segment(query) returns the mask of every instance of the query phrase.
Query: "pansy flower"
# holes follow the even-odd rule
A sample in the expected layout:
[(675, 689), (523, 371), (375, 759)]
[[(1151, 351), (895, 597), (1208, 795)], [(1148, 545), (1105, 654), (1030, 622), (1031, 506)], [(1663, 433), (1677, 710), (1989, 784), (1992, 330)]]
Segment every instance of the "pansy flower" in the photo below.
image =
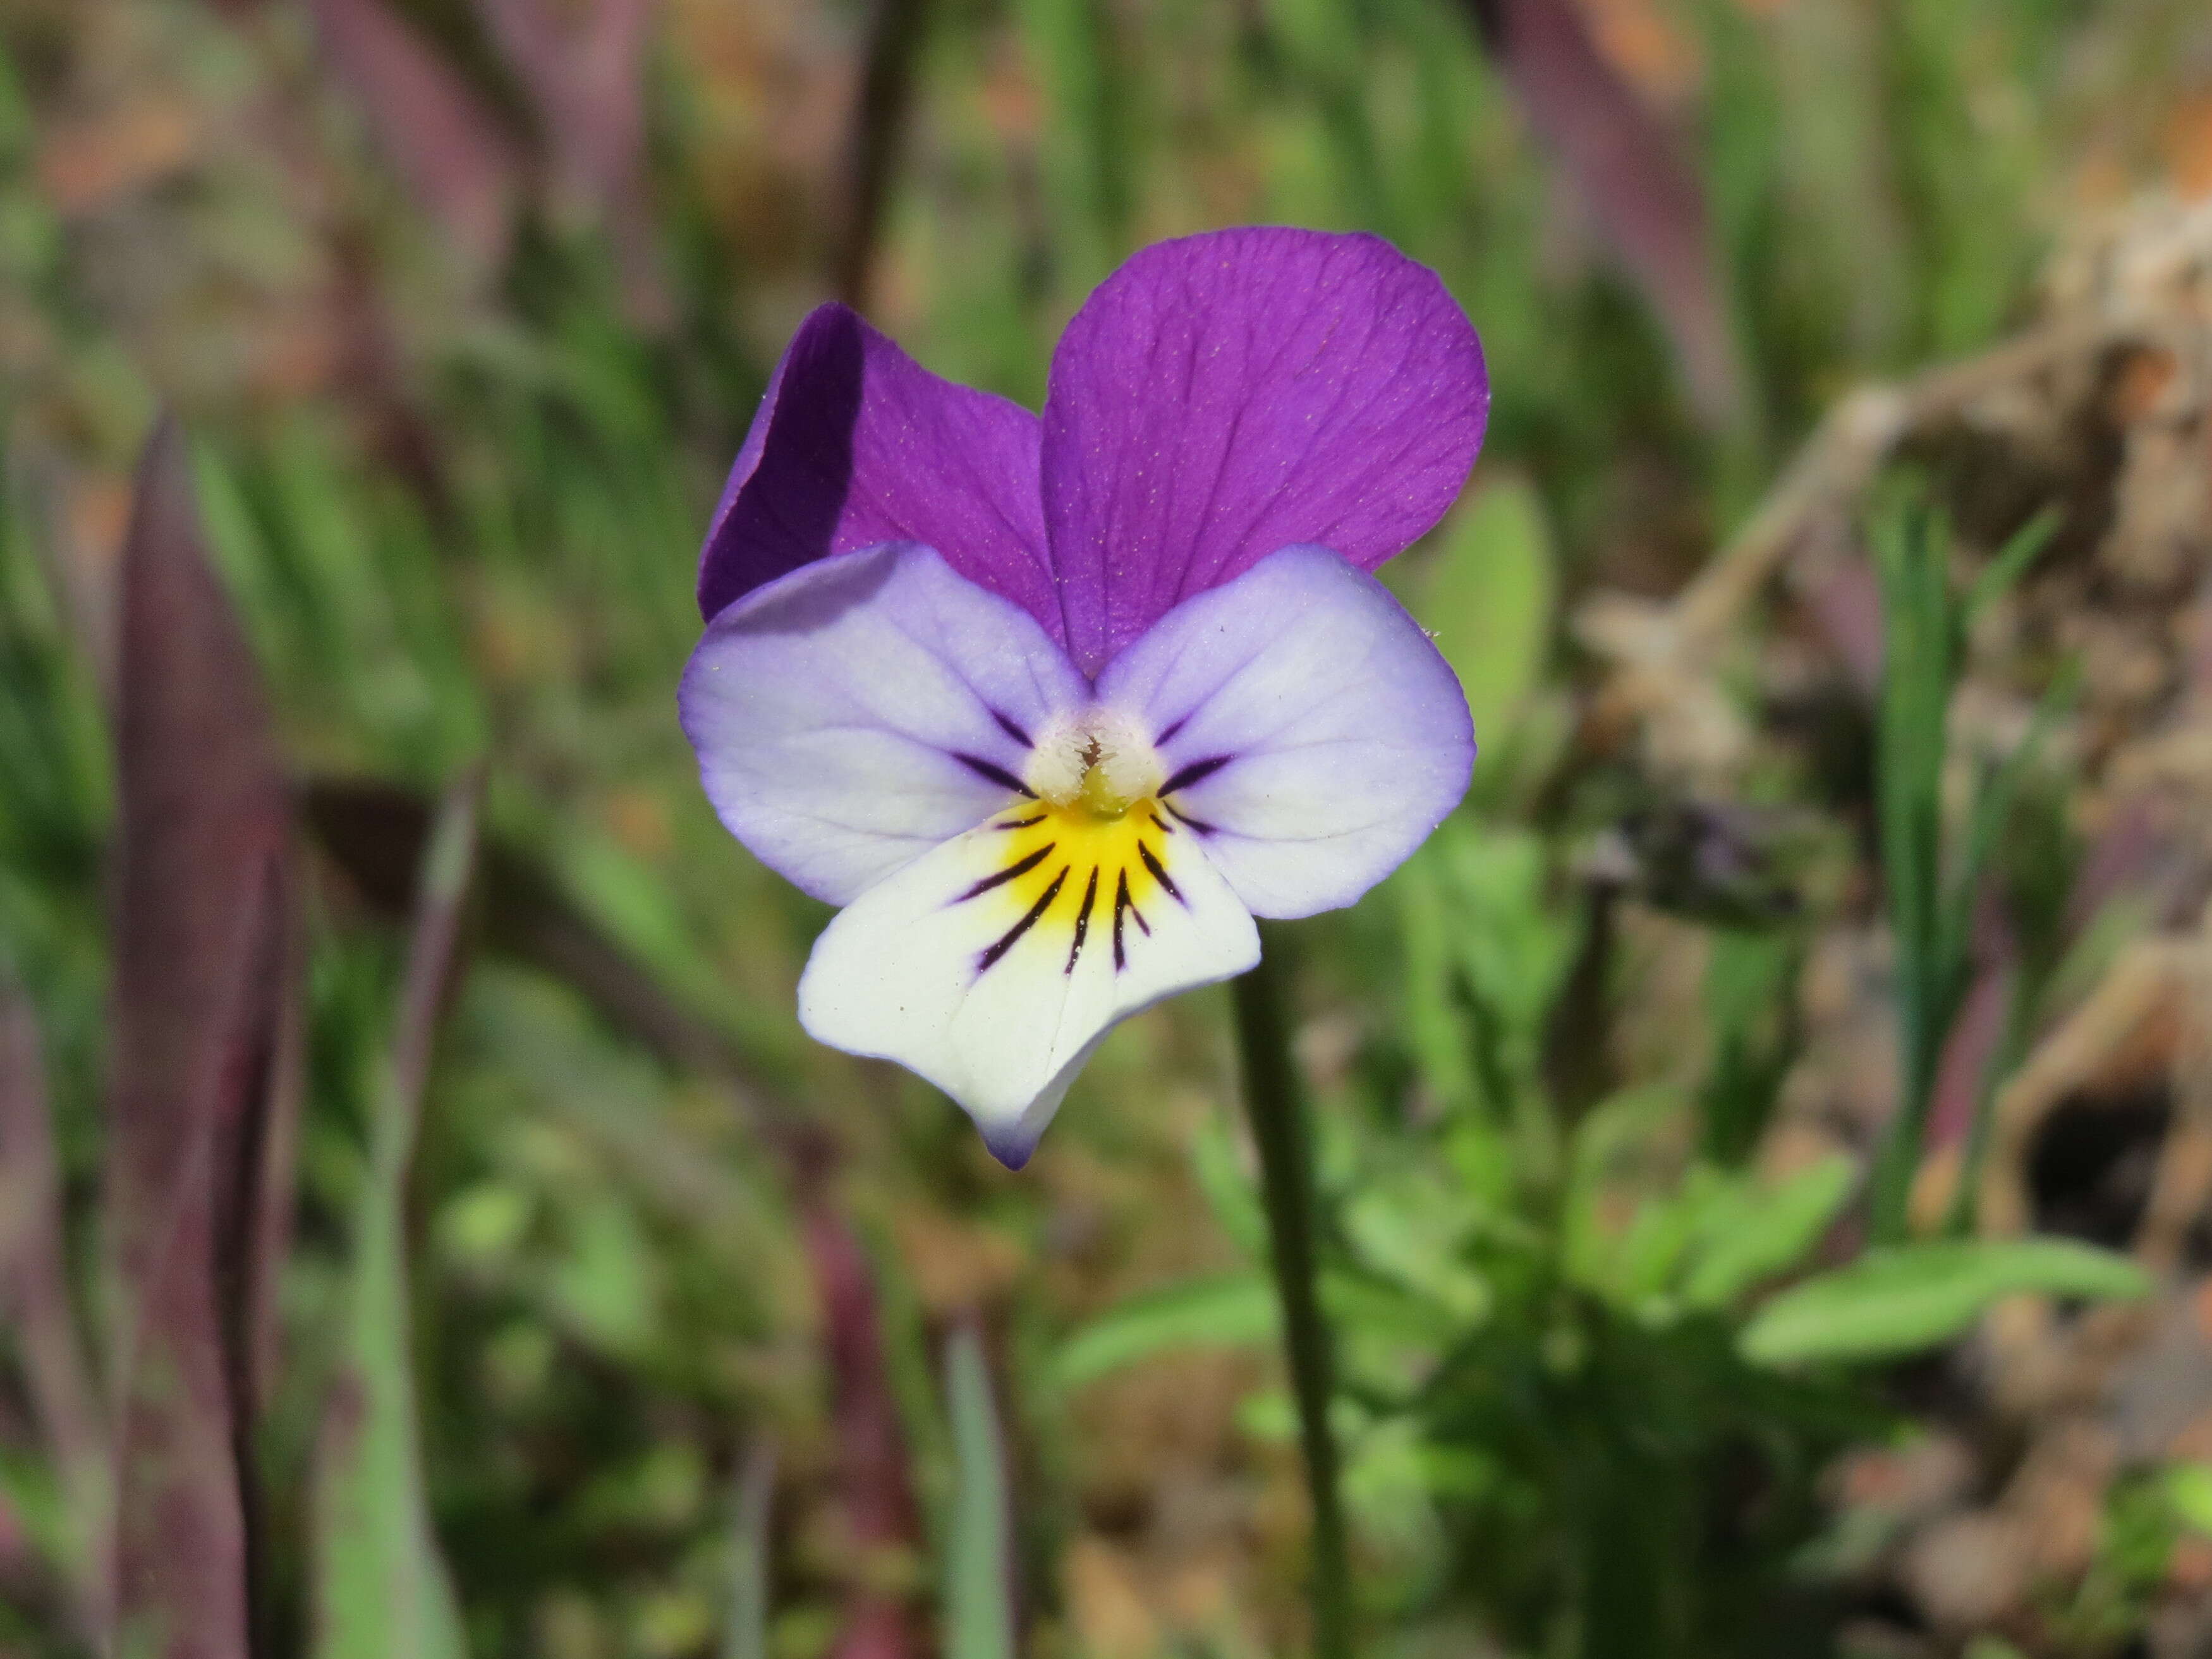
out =
[(845, 307), (825, 305), (805, 319), (777, 367), (711, 524), (698, 581), (707, 629), (681, 684), (680, 714), (720, 819), (764, 863), (840, 911), (816, 944), (798, 991), (802, 1024), (827, 1045), (902, 1063), (958, 1101), (1010, 1167), (1024, 1162), (1074, 1076), (1116, 1022), (1176, 993), (1246, 972), (1260, 957), (1255, 918), (1297, 918), (1352, 903), (1405, 859), (1463, 795), (1474, 753), (1468, 710), (1455, 676), (1412, 618), (1369, 572), (1426, 532), (1458, 495), (1480, 445), (1489, 394), (1478, 337), (1435, 276), (1374, 237), (1253, 228), (1166, 242), (1136, 254), (1089, 297), (1056, 348), (1043, 415), (933, 376)]

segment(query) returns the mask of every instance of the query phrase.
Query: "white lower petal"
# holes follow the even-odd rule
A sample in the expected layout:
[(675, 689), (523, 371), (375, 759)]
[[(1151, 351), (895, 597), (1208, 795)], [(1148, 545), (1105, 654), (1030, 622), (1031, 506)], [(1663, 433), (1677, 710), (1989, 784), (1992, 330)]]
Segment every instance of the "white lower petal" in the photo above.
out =
[(817, 942), (799, 988), (800, 1020), (816, 1039), (852, 1053), (896, 1060), (945, 1091), (972, 1115), (995, 1155), (1012, 1167), (1025, 1161), (1073, 1078), (1114, 1024), (1169, 995), (1248, 971), (1260, 957), (1256, 927), (1190, 832), (1174, 828), (1147, 805), (1108, 824), (1025, 805), (940, 846), (871, 888), (836, 917)]

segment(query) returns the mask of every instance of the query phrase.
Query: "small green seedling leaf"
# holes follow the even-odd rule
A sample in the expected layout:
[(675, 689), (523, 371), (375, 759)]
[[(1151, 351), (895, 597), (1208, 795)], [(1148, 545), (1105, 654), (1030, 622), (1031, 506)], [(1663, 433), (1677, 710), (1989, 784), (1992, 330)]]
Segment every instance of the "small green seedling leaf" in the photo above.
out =
[(1819, 1361), (1852, 1363), (1888, 1358), (1934, 1346), (1963, 1331), (1992, 1304), (2008, 1295), (2027, 1292), (2087, 1298), (2134, 1298), (2148, 1293), (2148, 1280), (2136, 1263), (2112, 1252), (2063, 1238), (2036, 1237), (2014, 1240), (1948, 1241), (1875, 1249), (1843, 1268), (1807, 1280), (1770, 1302), (1741, 1333), (1740, 1349), (1753, 1363), (1777, 1365)]

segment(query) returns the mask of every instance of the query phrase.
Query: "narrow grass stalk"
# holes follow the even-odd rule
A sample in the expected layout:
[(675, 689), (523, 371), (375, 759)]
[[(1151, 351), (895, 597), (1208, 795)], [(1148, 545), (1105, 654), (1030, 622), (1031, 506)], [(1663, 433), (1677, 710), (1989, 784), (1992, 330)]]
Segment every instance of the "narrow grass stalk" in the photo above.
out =
[(1289, 1030), (1273, 956), (1233, 983), (1246, 1108), (1261, 1164), (1262, 1195), (1269, 1223), (1273, 1272), (1282, 1309), (1285, 1346), (1298, 1418), (1312, 1514), (1311, 1589), (1316, 1659), (1352, 1659), (1353, 1650), (1347, 1541), (1340, 1490), (1339, 1457), (1328, 1415), (1333, 1388), (1330, 1338), (1318, 1302), (1313, 1158), (1305, 1103), (1289, 1047)]
[(1917, 503), (1905, 502), (1875, 532), (1876, 566), (1882, 582), (1886, 658), (1877, 723), (1877, 793), (1882, 860), (1895, 944), (1899, 1047), (1899, 1103), (1875, 1162), (1869, 1228), (1875, 1243), (1896, 1243), (1905, 1232), (1909, 1200), (1944, 1039), (1953, 1011), (1956, 960), (1944, 923), (1941, 788), (1946, 748), (1946, 718), (1955, 659), (1943, 536)]
[(773, 1437), (760, 1434), (747, 1446), (734, 1491), (729, 1609), (721, 1650), (721, 1659), (769, 1659), (769, 1563), (773, 1507), (778, 1449)]
[[(1895, 981), (1899, 1030), (1899, 1103), (1874, 1163), (1869, 1218), (1872, 1243), (1896, 1243), (1907, 1231), (1911, 1195), (1943, 1050), (1971, 983), (1970, 945), (1974, 906), (2023, 777), (2051, 726), (2072, 694), (2070, 670), (2045, 694), (2027, 740), (1975, 788), (1962, 835), (1946, 836), (1942, 798), (1950, 699), (1964, 663), (1966, 631), (1975, 617), (2016, 583), (2058, 527), (2055, 512), (2041, 513), (2017, 532), (1986, 567), (1962, 602), (1950, 592), (1950, 526), (1905, 481), (1871, 529), (1884, 620), (1884, 661), (1877, 720), (1876, 790), (1881, 859), (1896, 950)], [(1978, 1104), (1972, 1158), (1978, 1158), (1987, 1096)]]

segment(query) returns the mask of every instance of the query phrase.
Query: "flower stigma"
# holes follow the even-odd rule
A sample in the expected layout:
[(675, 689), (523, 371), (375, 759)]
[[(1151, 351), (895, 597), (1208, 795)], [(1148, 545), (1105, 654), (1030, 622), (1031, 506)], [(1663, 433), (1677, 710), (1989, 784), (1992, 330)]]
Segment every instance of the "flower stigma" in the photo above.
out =
[(1023, 775), (1031, 798), (1005, 809), (990, 822), (995, 866), (954, 900), (957, 905), (987, 905), (999, 915), (973, 966), (980, 975), (1020, 951), (1073, 975), (1094, 945), (1118, 974), (1127, 968), (1133, 951), (1152, 933), (1147, 910), (1160, 902), (1185, 902), (1170, 868), (1176, 859), (1169, 841), (1178, 835), (1157, 799), (1166, 777), (1150, 738), (1127, 719), (1109, 710), (1094, 709), (1057, 722), (1037, 737)]
[(1082, 812), (1103, 823), (1118, 820), (1155, 793), (1165, 775), (1148, 737), (1126, 717), (1109, 709), (1094, 708), (1056, 722), (1036, 738), (1024, 775), (1025, 785), (1048, 807), (1060, 813)]

